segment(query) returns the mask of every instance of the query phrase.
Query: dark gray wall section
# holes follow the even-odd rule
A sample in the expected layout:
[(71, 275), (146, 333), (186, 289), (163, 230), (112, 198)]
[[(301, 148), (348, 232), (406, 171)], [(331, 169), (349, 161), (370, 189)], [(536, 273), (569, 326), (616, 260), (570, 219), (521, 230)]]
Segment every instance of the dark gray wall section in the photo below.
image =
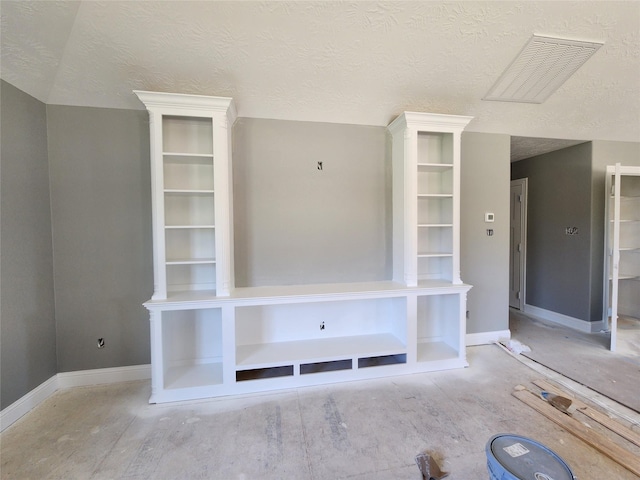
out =
[[(149, 144), (147, 112), (96, 108), (57, 106), (48, 105), (47, 109), (49, 141), (57, 328), (58, 368), (60, 372), (141, 364), (150, 362), (148, 315), (142, 303), (150, 298), (153, 289)], [(96, 343), (98, 338), (105, 338), (106, 347), (98, 350)]]
[(1, 160), (0, 169), (1, 240), (0, 245), (0, 322), (1, 408), (3, 409), (56, 374), (56, 345), (49, 175), (47, 155), (46, 105), (1, 80), (0, 101)]
[[(510, 136), (502, 134), (490, 134), (463, 132), (461, 150), (461, 274), (463, 281), (473, 286), (468, 295), (467, 309), (469, 313), (467, 324), (467, 333), (473, 333), (503, 331), (509, 329), (508, 310), (509, 276), (509, 242), (510, 214), (509, 210)], [(485, 223), (484, 216), (486, 212), (494, 213), (495, 219), (494, 223)], [(493, 236), (488, 236), (485, 231), (489, 228), (494, 230)]]
[[(384, 280), (390, 278), (391, 178), (386, 151), (386, 128), (378, 127), (240, 118), (234, 128), (234, 173), (235, 273), (237, 286), (303, 284)], [(324, 168), (318, 171), (317, 162), (322, 162)]]
[[(592, 169), (591, 165), (592, 143), (585, 143), (576, 146), (513, 163), (511, 179), (528, 177), (527, 283), (526, 298), (527, 304), (586, 321), (601, 320), (602, 293), (594, 290), (593, 285), (595, 272), (592, 263)], [(565, 227), (577, 227), (579, 233), (575, 235), (566, 235)], [(600, 268), (599, 282), (603, 276)]]

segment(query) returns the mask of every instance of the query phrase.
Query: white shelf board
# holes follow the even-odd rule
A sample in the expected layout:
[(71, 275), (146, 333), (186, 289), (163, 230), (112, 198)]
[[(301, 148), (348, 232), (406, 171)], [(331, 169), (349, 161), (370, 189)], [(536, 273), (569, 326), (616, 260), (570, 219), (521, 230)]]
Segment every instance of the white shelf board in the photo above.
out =
[(443, 342), (424, 342), (418, 344), (418, 352), (417, 356), (418, 362), (429, 362), (453, 359), (458, 358), (459, 352), (445, 343)]
[(446, 193), (421, 193), (417, 194), (418, 198), (452, 198), (454, 194)]
[(215, 264), (216, 260), (213, 258), (204, 258), (202, 259), (170, 259), (166, 261), (166, 265), (186, 265), (207, 264)]
[(340, 337), (249, 345), (241, 345), (236, 347), (236, 361), (237, 369), (244, 370), (254, 368), (264, 368), (274, 366), (327, 361), (364, 357), (398, 354), (406, 353), (406, 347), (398, 338), (391, 334), (373, 334), (369, 335)]
[(443, 163), (418, 163), (417, 166), (419, 171), (437, 172), (449, 170), (453, 168), (453, 164)]
[(418, 224), (417, 227), (420, 228), (452, 228), (454, 224), (448, 223), (436, 223), (434, 224)]
[(189, 388), (221, 384), (223, 380), (223, 370), (221, 362), (183, 366), (170, 367), (165, 373), (164, 380), (164, 388), (168, 389)]
[(440, 252), (419, 252), (417, 256), (419, 258), (424, 258), (445, 257), (450, 257), (454, 255), (452, 253)]
[(211, 153), (192, 153), (170, 152), (163, 152), (162, 155), (166, 157), (185, 157), (208, 158), (213, 158), (213, 154)]
[(197, 224), (195, 225), (165, 225), (164, 229), (214, 229), (215, 225), (211, 224), (207, 224), (205, 225), (201, 224)]
[(165, 189), (164, 192), (166, 194), (200, 194), (209, 195), (214, 194), (214, 190), (212, 189)]
[(463, 283), (453, 283), (449, 280), (443, 279), (425, 279), (419, 281), (418, 286), (410, 287), (397, 282), (389, 281), (354, 283), (320, 284), (276, 286), (244, 287), (232, 289), (228, 296), (218, 297), (214, 289), (193, 291), (184, 291), (170, 290), (166, 299), (152, 299), (143, 304), (149, 309), (169, 309), (202, 308), (218, 307), (227, 304), (239, 307), (243, 306), (324, 301), (403, 297), (410, 293), (421, 295), (457, 294), (466, 292), (472, 287)]

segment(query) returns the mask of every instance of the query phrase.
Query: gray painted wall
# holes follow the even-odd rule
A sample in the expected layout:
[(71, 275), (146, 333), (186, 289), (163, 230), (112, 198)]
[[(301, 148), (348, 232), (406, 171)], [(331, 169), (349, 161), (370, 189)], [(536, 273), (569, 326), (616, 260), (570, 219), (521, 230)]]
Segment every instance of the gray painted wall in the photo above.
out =
[[(391, 275), (390, 251), (391, 243), (391, 185), (390, 160), (386, 158), (386, 128), (380, 127), (241, 118), (234, 128), (234, 205), (236, 286), (246, 286), (371, 281), (388, 279)], [(323, 169), (318, 171), (317, 162), (323, 162)]]
[[(151, 205), (148, 118), (146, 112), (109, 109), (48, 105), (47, 109), (53, 234), (58, 360), (59, 372), (150, 363), (148, 315), (142, 303), (150, 298), (153, 288), (152, 265)], [(97, 338), (105, 338), (105, 349), (97, 349)]]
[(3, 409), (57, 373), (56, 366), (56, 344), (49, 178), (47, 155), (46, 106), (4, 81), (0, 81), (1, 114), (0, 119), (1, 138), (0, 191), (1, 216), (0, 269), (0, 367), (0, 407)]
[[(598, 274), (598, 267), (593, 265), (592, 250), (592, 144), (589, 142), (513, 163), (511, 179), (528, 177), (528, 207), (526, 303), (541, 308), (585, 321), (601, 320), (602, 292), (594, 287), (594, 282), (601, 282), (602, 271)], [(566, 235), (565, 227), (578, 227), (578, 235)]]
[[(462, 161), (461, 178), (461, 275), (464, 282), (473, 286), (468, 295), (468, 308), (467, 333), (475, 333), (505, 330), (509, 328), (508, 319), (509, 240), (510, 148), (510, 135), (463, 132), (461, 157)], [(495, 214), (495, 223), (484, 223), (484, 212), (491, 212)], [(493, 236), (487, 236), (486, 231), (488, 227), (494, 230)]]

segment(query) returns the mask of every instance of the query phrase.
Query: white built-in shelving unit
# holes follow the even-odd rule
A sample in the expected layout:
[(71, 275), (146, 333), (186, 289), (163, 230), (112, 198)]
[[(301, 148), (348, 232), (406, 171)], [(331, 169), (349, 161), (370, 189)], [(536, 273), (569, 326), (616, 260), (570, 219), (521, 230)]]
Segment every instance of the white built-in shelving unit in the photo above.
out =
[[(153, 298), (144, 304), (150, 312), (151, 336), (152, 392), (150, 402), (165, 402), (453, 368), (466, 367), (465, 340), (466, 294), (470, 286), (461, 283), (459, 269), (459, 155), (460, 133), (470, 118), (406, 113), (388, 127), (393, 134), (394, 194), (394, 243), (401, 242), (400, 279), (376, 282), (234, 288), (231, 171), (231, 131), (236, 114), (232, 99), (146, 92), (135, 92), (150, 112), (155, 285)], [(406, 121), (420, 117), (419, 127)]]
[(640, 167), (617, 164), (606, 167), (606, 212), (605, 239), (606, 243), (605, 268), (605, 307), (604, 320), (611, 333), (610, 350), (616, 351), (617, 327), (619, 314), (639, 318), (640, 315)]
[(225, 98), (136, 91), (135, 93), (148, 109), (150, 121), (154, 256), (154, 299), (165, 299), (180, 291), (206, 291), (215, 296), (227, 296), (233, 284), (233, 251), (231, 191), (231, 128), (237, 116), (232, 98)]

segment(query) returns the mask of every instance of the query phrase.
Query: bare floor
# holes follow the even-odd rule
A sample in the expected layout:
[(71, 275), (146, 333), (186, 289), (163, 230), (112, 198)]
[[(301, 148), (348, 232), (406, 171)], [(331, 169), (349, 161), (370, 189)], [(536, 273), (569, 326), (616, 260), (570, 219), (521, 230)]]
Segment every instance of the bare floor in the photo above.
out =
[(609, 351), (609, 333), (587, 333), (574, 330), (558, 325), (538, 320), (516, 311), (510, 311), (510, 329), (512, 337), (530, 347), (531, 351), (523, 355), (601, 393), (640, 413), (640, 391), (638, 384), (640, 377), (640, 322), (632, 323), (631, 317), (627, 317), (618, 332), (618, 347), (626, 346), (614, 352)]
[(308, 479), (415, 479), (422, 478), (413, 458), (419, 453), (429, 449), (454, 480), (487, 479), (485, 445), (492, 435), (506, 432), (533, 438), (561, 455), (580, 479), (601, 478), (632, 479), (636, 477), (510, 395), (514, 387), (543, 376), (494, 345), (468, 348), (469, 368), (465, 369), (313, 387), (255, 395), (176, 404), (148, 405), (150, 385), (147, 381), (73, 389), (59, 392), (1, 434), (1, 479)]

